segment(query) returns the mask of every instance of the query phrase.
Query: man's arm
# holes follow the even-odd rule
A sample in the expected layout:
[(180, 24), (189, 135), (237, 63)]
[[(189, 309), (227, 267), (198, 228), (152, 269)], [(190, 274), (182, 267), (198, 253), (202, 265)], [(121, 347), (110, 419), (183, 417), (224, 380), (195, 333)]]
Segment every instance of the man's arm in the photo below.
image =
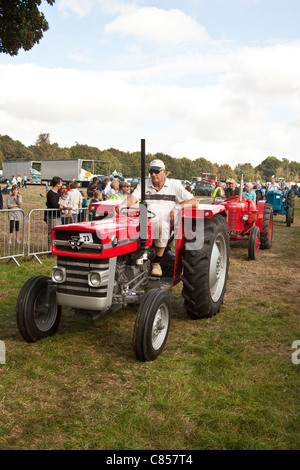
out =
[(135, 196), (131, 195), (123, 201), (122, 204), (118, 205), (115, 209), (118, 214), (120, 213), (121, 209), (129, 207), (135, 203), (136, 201), (137, 203), (137, 198)]

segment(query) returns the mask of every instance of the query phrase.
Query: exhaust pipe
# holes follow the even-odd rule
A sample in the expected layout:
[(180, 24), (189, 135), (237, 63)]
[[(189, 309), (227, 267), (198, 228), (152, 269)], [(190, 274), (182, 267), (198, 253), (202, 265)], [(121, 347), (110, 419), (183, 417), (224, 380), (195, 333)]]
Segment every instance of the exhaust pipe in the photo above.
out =
[(243, 178), (243, 174), (242, 174), (240, 183), (239, 194), (239, 202), (243, 201), (242, 200), (243, 189), (244, 183)]
[(147, 207), (147, 203), (145, 199), (145, 182), (146, 160), (145, 143), (145, 139), (142, 139), (141, 142), (141, 201), (139, 205), (139, 211), (140, 238), (141, 244), (145, 245), (148, 239), (148, 228)]

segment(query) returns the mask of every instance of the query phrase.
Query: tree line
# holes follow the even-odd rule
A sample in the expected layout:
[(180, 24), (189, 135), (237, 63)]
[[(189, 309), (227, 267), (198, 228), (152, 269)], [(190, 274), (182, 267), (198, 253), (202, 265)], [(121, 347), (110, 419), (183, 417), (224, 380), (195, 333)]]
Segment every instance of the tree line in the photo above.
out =
[[(95, 174), (106, 174), (115, 171), (122, 173), (124, 177), (138, 177), (141, 171), (140, 160), (140, 152), (126, 152), (113, 148), (102, 150), (95, 147), (77, 143), (69, 148), (60, 146), (56, 143), (50, 143), (50, 134), (44, 133), (39, 135), (34, 145), (26, 146), (19, 141), (5, 135), (0, 135), (0, 161), (36, 161), (49, 160), (72, 159), (95, 160)], [(269, 156), (254, 168), (251, 163), (238, 164), (233, 168), (228, 164), (221, 164), (213, 163), (203, 157), (192, 160), (186, 157), (177, 158), (161, 153), (152, 154), (148, 153), (146, 157), (146, 165), (156, 158), (162, 159), (165, 163), (167, 171), (170, 171), (170, 178), (191, 180), (192, 176), (200, 176), (203, 172), (216, 174), (223, 179), (232, 178), (239, 180), (243, 173), (245, 181), (270, 181), (271, 176), (281, 177), (288, 181), (300, 182), (300, 163), (284, 158), (280, 159), (274, 156)]]

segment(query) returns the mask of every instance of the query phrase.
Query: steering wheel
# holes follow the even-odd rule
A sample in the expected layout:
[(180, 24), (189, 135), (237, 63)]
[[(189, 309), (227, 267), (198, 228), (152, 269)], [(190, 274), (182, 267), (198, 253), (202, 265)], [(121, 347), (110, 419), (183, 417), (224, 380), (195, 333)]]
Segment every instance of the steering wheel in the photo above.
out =
[[(129, 208), (123, 207), (120, 211), (120, 215), (131, 217), (139, 217), (140, 213), (140, 210), (137, 208), (131, 208), (131, 210), (137, 212), (134, 214), (130, 213), (130, 206)], [(151, 219), (157, 216), (156, 215), (156, 214), (148, 209), (147, 210), (147, 218)]]

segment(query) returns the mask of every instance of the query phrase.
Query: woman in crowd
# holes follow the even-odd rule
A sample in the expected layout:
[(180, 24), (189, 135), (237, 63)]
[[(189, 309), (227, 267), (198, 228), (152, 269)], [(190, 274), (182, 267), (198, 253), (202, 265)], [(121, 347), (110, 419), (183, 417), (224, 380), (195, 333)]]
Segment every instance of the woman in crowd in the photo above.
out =
[(72, 207), (72, 212), (73, 220), (76, 224), (78, 221), (78, 217), (79, 209), (81, 206), (81, 201), (82, 197), (78, 188), (79, 185), (78, 182), (74, 182), (70, 183), (70, 190), (68, 191), (68, 195), (70, 199), (70, 204)]
[(245, 184), (245, 191), (243, 193), (243, 197), (246, 197), (252, 200), (256, 205), (256, 195), (253, 189), (253, 187), (252, 183), (249, 182)]
[(11, 210), (8, 214), (9, 218), (9, 237), (8, 244), (11, 244), (13, 232), (15, 227), (16, 237), (16, 243), (20, 244), (19, 235), (19, 231), (20, 221), (23, 217), (22, 213), (20, 209), (22, 204), (22, 198), (18, 190), (18, 186), (14, 185), (11, 190), (11, 194), (7, 198), (7, 208)]

